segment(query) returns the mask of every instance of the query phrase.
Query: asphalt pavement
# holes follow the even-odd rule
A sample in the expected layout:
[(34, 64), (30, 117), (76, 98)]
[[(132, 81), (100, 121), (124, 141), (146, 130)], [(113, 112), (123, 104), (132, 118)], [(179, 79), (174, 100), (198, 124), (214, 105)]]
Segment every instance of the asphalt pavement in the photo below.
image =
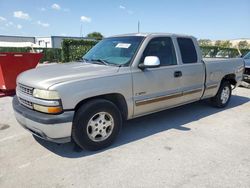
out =
[(250, 187), (250, 89), (242, 88), (237, 88), (233, 93), (230, 103), (226, 109), (219, 109), (211, 107), (207, 101), (198, 102), (125, 122), (123, 129), (119, 137), (111, 147), (101, 151), (95, 152), (84, 151), (76, 152), (72, 143), (58, 145), (34, 137), (16, 122), (11, 105), (12, 97), (6, 97), (0, 98), (0, 188), (17, 187), (80, 187), (84, 188), (91, 187), (106, 187), (110, 188), (125, 187), (194, 187), (230, 187), (235, 188)]

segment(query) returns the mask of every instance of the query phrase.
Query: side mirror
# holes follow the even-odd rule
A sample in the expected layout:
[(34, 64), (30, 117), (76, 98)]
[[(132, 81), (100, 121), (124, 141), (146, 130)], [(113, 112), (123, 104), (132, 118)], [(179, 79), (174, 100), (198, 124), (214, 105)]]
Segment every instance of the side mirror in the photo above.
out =
[(146, 56), (143, 63), (141, 65), (140, 63), (138, 67), (143, 70), (146, 68), (155, 68), (160, 66), (160, 61), (158, 57), (156, 56)]

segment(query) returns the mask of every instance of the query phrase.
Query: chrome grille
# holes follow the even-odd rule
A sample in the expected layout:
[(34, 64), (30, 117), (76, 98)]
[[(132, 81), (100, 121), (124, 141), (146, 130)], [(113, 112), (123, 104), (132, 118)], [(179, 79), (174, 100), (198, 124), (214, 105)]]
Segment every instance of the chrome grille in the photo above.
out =
[[(32, 96), (33, 94), (33, 88), (31, 87), (26, 86), (22, 84), (18, 83), (18, 92), (19, 92), (26, 95)], [(33, 103), (24, 99), (19, 96), (18, 98), (20, 103), (24, 106), (29, 108), (32, 109), (33, 109)]]
[(33, 88), (20, 84), (18, 84), (18, 90), (23, 93), (28, 95), (32, 95), (33, 93)]
[(33, 109), (33, 105), (32, 102), (25, 100), (19, 97), (20, 98), (18, 98), (20, 103), (25, 106), (31, 109)]

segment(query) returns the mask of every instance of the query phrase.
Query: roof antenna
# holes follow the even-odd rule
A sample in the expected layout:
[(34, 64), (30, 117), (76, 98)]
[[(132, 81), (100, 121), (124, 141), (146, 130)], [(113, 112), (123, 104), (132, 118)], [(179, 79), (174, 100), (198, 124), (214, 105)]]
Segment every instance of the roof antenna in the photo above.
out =
[(80, 37), (83, 37), (82, 26), (82, 25), (81, 23), (80, 30)]
[(138, 33), (140, 33), (140, 21), (138, 21)]

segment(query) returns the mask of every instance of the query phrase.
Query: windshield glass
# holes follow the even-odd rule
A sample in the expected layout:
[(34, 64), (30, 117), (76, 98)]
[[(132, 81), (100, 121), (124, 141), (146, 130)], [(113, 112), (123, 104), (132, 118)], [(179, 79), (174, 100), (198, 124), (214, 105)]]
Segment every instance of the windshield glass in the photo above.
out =
[(87, 53), (83, 56), (83, 59), (87, 61), (101, 61), (107, 63), (105, 64), (122, 65), (128, 65), (132, 59), (142, 41), (143, 41), (144, 37), (138, 36), (132, 36), (128, 37), (116, 37), (104, 39), (97, 44)]
[(250, 52), (248, 52), (244, 57), (244, 59), (250, 59)]

